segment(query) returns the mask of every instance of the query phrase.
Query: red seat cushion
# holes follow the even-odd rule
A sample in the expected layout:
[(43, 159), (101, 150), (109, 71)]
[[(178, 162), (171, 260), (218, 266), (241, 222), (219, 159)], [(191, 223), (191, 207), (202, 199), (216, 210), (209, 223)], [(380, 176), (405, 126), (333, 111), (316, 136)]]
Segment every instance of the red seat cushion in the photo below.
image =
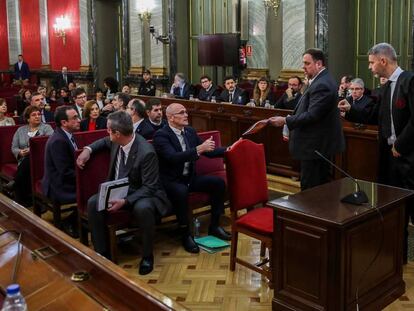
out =
[(265, 235), (269, 235), (273, 233), (273, 209), (269, 207), (262, 208), (257, 208), (240, 217), (236, 222), (237, 225), (244, 227), (248, 229)]
[(8, 163), (1, 166), (1, 173), (2, 173), (7, 176), (13, 179), (17, 171), (17, 163)]

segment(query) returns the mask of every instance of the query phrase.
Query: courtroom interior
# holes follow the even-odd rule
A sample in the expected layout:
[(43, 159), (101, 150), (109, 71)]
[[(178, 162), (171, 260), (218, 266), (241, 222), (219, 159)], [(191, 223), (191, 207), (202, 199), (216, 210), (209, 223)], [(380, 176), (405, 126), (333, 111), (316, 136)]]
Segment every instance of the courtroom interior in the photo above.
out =
[(0, 310), (325, 310), (414, 310), (414, 0), (4, 0), (0, 0), (0, 215)]

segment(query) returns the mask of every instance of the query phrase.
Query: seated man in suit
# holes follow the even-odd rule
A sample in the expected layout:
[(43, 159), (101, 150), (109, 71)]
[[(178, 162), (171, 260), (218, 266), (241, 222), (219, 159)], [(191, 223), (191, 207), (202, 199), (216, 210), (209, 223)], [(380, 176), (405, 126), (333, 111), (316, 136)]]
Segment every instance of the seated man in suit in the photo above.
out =
[(110, 104), (105, 105), (102, 110), (102, 112), (103, 116), (107, 117), (110, 113), (121, 110), (126, 110), (129, 102), (131, 98), (128, 94), (120, 92), (117, 92), (114, 96)]
[(285, 109), (294, 110), (296, 106), (300, 99), (301, 95), (300, 91), (302, 87), (302, 82), (299, 76), (294, 76), (288, 79), (288, 87), (285, 92), (285, 94), (279, 98), (275, 105), (275, 108), (281, 109)]
[(224, 102), (241, 105), (246, 105), (246, 104), (249, 100), (248, 95), (246, 91), (238, 87), (235, 78), (232, 76), (226, 76), (224, 79), (224, 84), (225, 90), (221, 93), (220, 98), (221, 101)]
[(145, 68), (142, 75), (143, 81), (140, 82), (138, 92), (139, 95), (150, 96), (155, 96), (156, 91), (156, 87), (155, 83), (152, 79), (152, 78), (150, 70), (146, 69)]
[(73, 107), (76, 111), (80, 119), (81, 118), (82, 119), (83, 118), (83, 114), (84, 106), (87, 100), (87, 96), (85, 90), (82, 88), (78, 88), (73, 91), (73, 95), (74, 103)]
[(40, 109), (41, 115), (41, 122), (45, 123), (48, 122), (52, 122), (54, 121), (54, 117), (53, 112), (50, 111), (45, 109), (45, 99), (43, 95), (40, 93), (36, 92), (32, 94), (30, 105), (35, 106)]
[(14, 80), (17, 81), (22, 81), (26, 83), (28, 83), (28, 81), (30, 77), (30, 72), (28, 64), (25, 61), (24, 63), (23, 55), (19, 54), (18, 57), (18, 63), (17, 61), (14, 65)]
[(182, 242), (186, 251), (193, 253), (199, 253), (199, 248), (190, 232), (188, 209), (188, 196), (190, 192), (205, 192), (209, 194), (211, 206), (211, 221), (208, 233), (224, 240), (231, 240), (231, 235), (219, 226), (220, 217), (224, 210), (225, 181), (217, 176), (197, 176), (195, 170), (195, 163), (201, 154), (210, 157), (224, 156), (225, 148), (215, 148), (214, 141), (210, 138), (203, 142), (192, 127), (188, 127), (188, 115), (185, 107), (176, 103), (167, 106), (166, 112), (168, 123), (169, 124), (155, 133), (153, 143), (159, 157), (160, 173), (163, 184), (172, 203), (176, 213), (182, 236)]
[(84, 148), (77, 160), (77, 164), (81, 169), (89, 159), (91, 154), (102, 149), (109, 149), (111, 153), (108, 180), (114, 180), (127, 177), (129, 181), (129, 189), (127, 197), (109, 202), (110, 209), (102, 211), (97, 211), (97, 195), (92, 196), (88, 202), (88, 219), (91, 230), (93, 244), (96, 251), (109, 258), (108, 244), (106, 240), (106, 232), (105, 219), (109, 213), (122, 209), (127, 209), (131, 211), (142, 233), (142, 252), (143, 256), (139, 266), (139, 274), (149, 274), (153, 268), (153, 245), (154, 227), (159, 218), (166, 215), (170, 207), (167, 196), (162, 188), (159, 176), (157, 156), (151, 144), (141, 137), (133, 132), (133, 125), (131, 117), (124, 111), (118, 111), (109, 115), (107, 125), (109, 136), (101, 139)]
[[(366, 95), (364, 95), (364, 91), (365, 89), (363, 80), (359, 78), (356, 78), (352, 80), (348, 89), (350, 91), (351, 95), (346, 98), (348, 102), (355, 110), (357, 114), (361, 113), (362, 114), (369, 105), (370, 107), (373, 103), (373, 99), (370, 97)], [(346, 116), (345, 112), (341, 112), (341, 116), (346, 118)], [(364, 120), (360, 120), (362, 124), (362, 122)]]
[(148, 139), (152, 139), (155, 132), (160, 129), (164, 127), (167, 123), (165, 119), (163, 119), (163, 115), (162, 106), (160, 100), (156, 98), (152, 98), (147, 101), (145, 106), (147, 117), (142, 124), (141, 130), (141, 134), (144, 138)]
[(76, 180), (74, 162), (74, 152), (78, 148), (72, 134), (80, 129), (80, 119), (78, 114), (72, 106), (65, 106), (57, 107), (55, 114), (56, 129), (47, 142), (45, 149), (45, 161), (44, 174), (42, 184), (43, 194), (55, 202), (62, 204), (66, 204), (76, 202)]
[(54, 87), (57, 89), (60, 89), (64, 87), (68, 87), (71, 82), (73, 82), (73, 75), (69, 73), (68, 74), (68, 70), (67, 66), (63, 66), (60, 73), (56, 76), (54, 83)]
[(217, 100), (219, 99), (220, 93), (216, 86), (213, 84), (211, 78), (207, 75), (205, 75), (200, 78), (200, 82), (202, 87), (199, 93), (198, 98), (199, 100), (206, 101), (211, 101), (213, 98)]
[(128, 103), (126, 111), (131, 116), (133, 124), (133, 129), (134, 133), (139, 134), (142, 136), (144, 136), (140, 133), (143, 132), (143, 122), (147, 116), (145, 108), (145, 102), (140, 99), (131, 99)]
[(193, 94), (192, 85), (187, 82), (183, 73), (176, 73), (175, 77), (174, 78), (174, 82), (171, 87), (170, 92), (170, 94), (172, 94), (177, 98), (189, 99), (190, 95)]

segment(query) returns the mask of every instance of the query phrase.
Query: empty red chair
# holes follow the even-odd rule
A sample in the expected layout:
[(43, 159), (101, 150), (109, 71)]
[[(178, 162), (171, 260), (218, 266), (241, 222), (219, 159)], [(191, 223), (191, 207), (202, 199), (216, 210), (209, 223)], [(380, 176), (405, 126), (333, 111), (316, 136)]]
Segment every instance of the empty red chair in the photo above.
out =
[[(273, 227), (273, 209), (267, 206), (268, 198), (268, 193), (265, 156), (263, 144), (257, 144), (249, 140), (242, 139), (236, 142), (229, 151), (225, 153), (228, 188), (230, 199), (230, 203), (232, 226), (232, 237), (230, 263), (230, 270), (234, 272), (236, 262), (266, 276), (272, 285), (272, 265), (271, 255)], [(261, 241), (262, 245), (261, 255), (263, 256), (265, 248), (269, 248), (269, 258), (257, 264), (253, 264), (237, 257), (237, 245), (239, 232), (245, 234)], [(240, 210), (246, 210), (245, 214), (239, 215)], [(264, 266), (269, 261), (269, 270)]]

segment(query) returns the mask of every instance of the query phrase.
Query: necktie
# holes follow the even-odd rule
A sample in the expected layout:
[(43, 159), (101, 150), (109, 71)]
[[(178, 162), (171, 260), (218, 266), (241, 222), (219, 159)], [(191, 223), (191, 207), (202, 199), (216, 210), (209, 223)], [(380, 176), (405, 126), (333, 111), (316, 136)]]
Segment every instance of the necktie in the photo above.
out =
[(118, 172), (118, 179), (125, 178), (127, 175), (127, 173), (125, 161), (125, 153), (121, 147), (120, 148), (120, 152), (119, 154), (120, 158)]
[(391, 136), (391, 121), (392, 115), (391, 102), (391, 81), (388, 81), (384, 87), (383, 95), (381, 105), (381, 116), (382, 114), (381, 130), (382, 136), (387, 139)]
[[(183, 137), (183, 141), (181, 144), (183, 151), (189, 150), (190, 147), (188, 139), (185, 134), (184, 130), (182, 130), (181, 133), (182, 139)], [(184, 165), (183, 174), (184, 176), (188, 176), (190, 172), (190, 162), (185, 162)]]
[(229, 93), (229, 102), (232, 102), (233, 98), (233, 93)]
[(73, 136), (73, 134), (70, 139), (75, 150), (79, 149), (77, 147), (77, 146), (76, 142)]
[(64, 74), (64, 80), (66, 85), (68, 81), (67, 80), (67, 76), (68, 75)]

